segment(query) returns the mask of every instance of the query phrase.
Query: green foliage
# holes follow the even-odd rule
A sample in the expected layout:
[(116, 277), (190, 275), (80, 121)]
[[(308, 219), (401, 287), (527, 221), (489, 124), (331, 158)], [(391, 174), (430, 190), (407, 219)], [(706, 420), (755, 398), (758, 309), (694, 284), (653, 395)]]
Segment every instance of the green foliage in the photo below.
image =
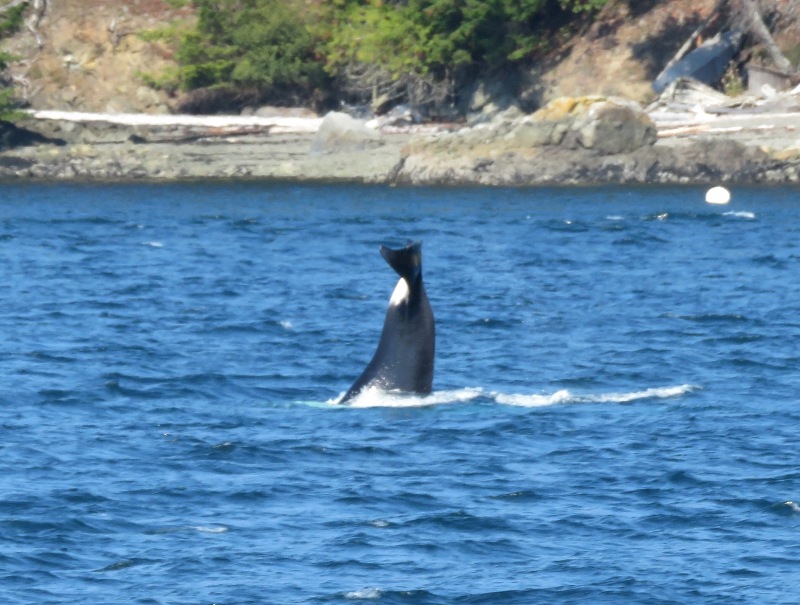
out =
[(23, 17), (28, 5), (24, 3), (8, 9), (0, 15), (0, 39), (17, 31), (23, 23)]
[(180, 80), (181, 76), (180, 69), (176, 66), (169, 66), (156, 73), (148, 72), (136, 72), (136, 77), (145, 85), (158, 90), (166, 91), (169, 93), (173, 93), (179, 89), (181, 82)]
[(13, 122), (28, 117), (23, 111), (19, 110), (14, 95), (14, 90), (11, 88), (4, 88), (0, 84), (0, 122), (4, 121)]
[(456, 72), (500, 69), (531, 58), (536, 52), (547, 48), (554, 31), (579, 16), (599, 10), (609, 0), (228, 0), (192, 0), (198, 16), (196, 28), (182, 35), (177, 57), (180, 67), (178, 79), (182, 88), (189, 89), (231, 86), (256, 89), (265, 94), (282, 88), (305, 94), (328, 85), (330, 76), (337, 76), (350, 65), (371, 65), (397, 78), (409, 73), (433, 80), (451, 80)]
[(174, 20), (166, 24), (150, 29), (138, 32), (137, 36), (144, 41), (152, 43), (157, 42), (162, 42), (167, 44), (176, 46), (180, 44), (182, 36), (186, 34), (191, 29), (184, 21), (178, 20)]
[(395, 3), (367, 0), (341, 0), (328, 6), (328, 21), (336, 25), (325, 43), (332, 66), (352, 60), (379, 64), (396, 73), (412, 70), (421, 73), (443, 74), (459, 66), (495, 67), (521, 60), (546, 47), (548, 35), (554, 26), (575, 14), (594, 11), (606, 4), (608, 0), (410, 0)]
[(739, 71), (735, 64), (731, 63), (727, 69), (721, 80), (722, 88), (726, 95), (732, 97), (736, 97), (744, 93), (746, 89), (745, 84)]
[(597, 11), (607, 4), (609, 0), (561, 0), (560, 4), (563, 9), (576, 13), (587, 12), (593, 12)]
[[(148, 43), (161, 43), (175, 52), (180, 47), (184, 38), (192, 31), (192, 27), (183, 20), (174, 20), (169, 23), (150, 29), (138, 32), (138, 37)], [(175, 65), (170, 65), (157, 71), (145, 71), (136, 73), (136, 77), (146, 85), (152, 88), (166, 91), (171, 94), (177, 91), (181, 87), (182, 72), (181, 68)], [(184, 3), (189, 0), (179, 0)]]
[[(0, 75), (0, 121), (13, 121), (22, 117), (23, 114), (16, 109), (16, 103), (14, 97), (14, 90), (5, 83), (1, 72)], [(27, 8), (27, 4), (22, 4), (9, 9), (0, 15), (0, 41), (5, 37), (14, 32), (19, 28), (22, 23), (24, 12)], [(16, 60), (16, 57), (0, 49), (0, 72), (4, 71), (10, 62)]]
[(325, 83), (326, 76), (316, 50), (316, 41), (311, 34), (304, 19), (309, 16), (308, 11), (302, 10), (299, 0), (195, 0), (194, 4), (198, 11), (197, 29), (184, 35), (177, 57), (181, 67), (180, 76), (182, 88), (190, 89), (232, 84), (241, 87), (252, 87), (267, 95), (277, 90), (309, 93)]

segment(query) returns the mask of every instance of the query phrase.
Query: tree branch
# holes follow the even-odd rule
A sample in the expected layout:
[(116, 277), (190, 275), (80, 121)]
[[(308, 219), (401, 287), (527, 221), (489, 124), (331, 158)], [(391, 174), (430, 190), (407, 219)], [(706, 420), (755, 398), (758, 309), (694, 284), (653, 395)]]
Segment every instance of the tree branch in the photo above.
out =
[(44, 15), (47, 8), (47, 0), (34, 0), (33, 13), (26, 22), (27, 27), (35, 37), (38, 47), (42, 48), (44, 44), (38, 29), (39, 24)]
[(789, 74), (794, 73), (794, 69), (791, 63), (783, 54), (772, 37), (761, 16), (759, 9), (753, 0), (740, 0), (743, 11), (743, 16), (747, 23), (750, 33), (763, 43), (772, 60), (779, 69)]

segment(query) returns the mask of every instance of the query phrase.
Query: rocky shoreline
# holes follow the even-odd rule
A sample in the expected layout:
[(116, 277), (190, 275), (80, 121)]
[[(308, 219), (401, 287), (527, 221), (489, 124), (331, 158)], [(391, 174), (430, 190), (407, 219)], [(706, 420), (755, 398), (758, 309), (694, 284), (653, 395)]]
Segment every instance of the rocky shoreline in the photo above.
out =
[(110, 116), (79, 120), (66, 117), (34, 117), (23, 124), (36, 140), (0, 151), (0, 179), (7, 181), (174, 181), (190, 179), (256, 179), (302, 182), (348, 182), (422, 186), (431, 185), (530, 186), (630, 183), (635, 184), (800, 184), (800, 125), (800, 113), (780, 113), (671, 116), (648, 113), (622, 100), (587, 97), (578, 99), (560, 99), (529, 116), (513, 111), (467, 127), (373, 127), (336, 113), (321, 119), (216, 122), (166, 120), (137, 123)]

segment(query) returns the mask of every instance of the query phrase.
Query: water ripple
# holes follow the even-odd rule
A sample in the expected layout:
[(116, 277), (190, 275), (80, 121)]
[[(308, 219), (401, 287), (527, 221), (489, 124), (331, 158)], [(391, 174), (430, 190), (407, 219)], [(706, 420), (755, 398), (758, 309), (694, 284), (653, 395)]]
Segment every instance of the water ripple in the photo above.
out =
[[(123, 185), (4, 184), (0, 192), (0, 267), (8, 293), (0, 310), (2, 345), (0, 520), (0, 597), (10, 603), (113, 602), (154, 603), (624, 603), (719, 603), (794, 603), (795, 531), (800, 517), (796, 448), (800, 281), (786, 278), (797, 261), (800, 218), (793, 189), (739, 190), (723, 213), (708, 207), (696, 188), (494, 190), (308, 186), (227, 182)], [(373, 352), (396, 277), (380, 258), (376, 246), (424, 238), (426, 282), (437, 319), (437, 361), (433, 393), (426, 396), (368, 391), (345, 406), (337, 403)]]

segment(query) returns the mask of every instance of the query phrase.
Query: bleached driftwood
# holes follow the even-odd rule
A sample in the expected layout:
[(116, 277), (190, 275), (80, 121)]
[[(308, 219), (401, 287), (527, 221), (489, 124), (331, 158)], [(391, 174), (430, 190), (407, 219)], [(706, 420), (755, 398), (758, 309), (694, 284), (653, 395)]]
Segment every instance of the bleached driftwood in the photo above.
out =
[(45, 14), (47, 9), (47, 0), (34, 0), (33, 5), (33, 12), (26, 22), (27, 27), (35, 37), (38, 47), (42, 49), (44, 43), (39, 31), (39, 25)]

